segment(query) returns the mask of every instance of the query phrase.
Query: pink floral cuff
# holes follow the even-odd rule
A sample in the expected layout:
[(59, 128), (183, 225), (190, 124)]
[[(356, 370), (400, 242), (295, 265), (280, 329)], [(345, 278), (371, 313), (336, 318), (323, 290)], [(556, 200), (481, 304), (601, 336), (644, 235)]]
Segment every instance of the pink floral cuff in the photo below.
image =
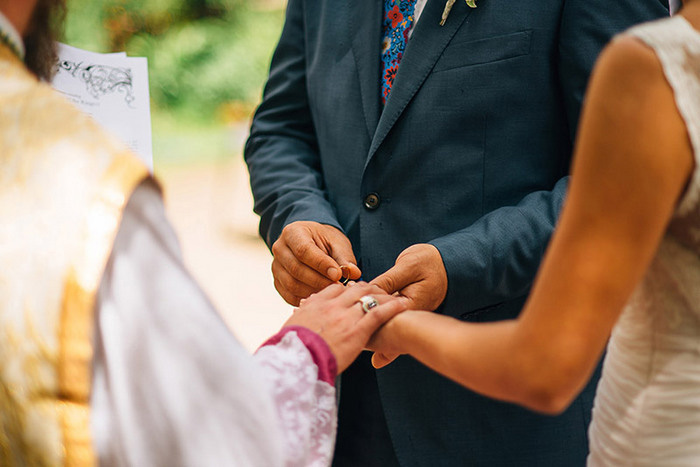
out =
[(291, 332), (295, 332), (299, 338), (309, 351), (314, 362), (318, 369), (318, 379), (327, 383), (333, 386), (337, 375), (337, 362), (327, 343), (317, 334), (309, 329), (301, 326), (288, 326), (283, 328), (277, 333), (264, 342), (260, 347), (274, 345), (278, 344), (287, 333)]

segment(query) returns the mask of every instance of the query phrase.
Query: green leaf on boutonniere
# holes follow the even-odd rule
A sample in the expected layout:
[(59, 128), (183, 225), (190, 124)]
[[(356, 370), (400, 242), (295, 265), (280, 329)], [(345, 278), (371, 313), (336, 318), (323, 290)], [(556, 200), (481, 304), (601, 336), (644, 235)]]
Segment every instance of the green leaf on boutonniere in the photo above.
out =
[[(447, 0), (442, 15), (440, 26), (444, 25), (456, 0)], [(465, 0), (467, 5), (471, 8), (477, 8), (476, 0)]]

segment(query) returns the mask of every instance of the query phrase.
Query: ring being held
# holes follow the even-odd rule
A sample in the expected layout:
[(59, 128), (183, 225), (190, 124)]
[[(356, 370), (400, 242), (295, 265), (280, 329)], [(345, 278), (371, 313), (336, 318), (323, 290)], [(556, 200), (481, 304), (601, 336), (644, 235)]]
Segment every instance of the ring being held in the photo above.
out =
[(340, 267), (341, 273), (342, 275), (339, 281), (342, 285), (347, 286), (349, 281), (351, 280), (350, 278), (350, 274), (349, 267), (345, 265), (341, 266)]
[(379, 305), (378, 301), (374, 298), (375, 297), (368, 295), (367, 295), (360, 297), (361, 298), (357, 301), (362, 304), (361, 305), (364, 312), (367, 313), (372, 309)]

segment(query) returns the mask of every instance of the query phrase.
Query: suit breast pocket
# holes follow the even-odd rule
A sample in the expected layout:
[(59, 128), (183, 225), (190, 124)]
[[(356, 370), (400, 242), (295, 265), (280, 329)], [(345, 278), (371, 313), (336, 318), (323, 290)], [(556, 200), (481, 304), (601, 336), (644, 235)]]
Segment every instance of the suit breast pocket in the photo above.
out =
[(532, 31), (528, 30), (470, 41), (450, 44), (445, 50), (436, 64), (433, 73), (459, 68), (496, 62), (529, 54)]

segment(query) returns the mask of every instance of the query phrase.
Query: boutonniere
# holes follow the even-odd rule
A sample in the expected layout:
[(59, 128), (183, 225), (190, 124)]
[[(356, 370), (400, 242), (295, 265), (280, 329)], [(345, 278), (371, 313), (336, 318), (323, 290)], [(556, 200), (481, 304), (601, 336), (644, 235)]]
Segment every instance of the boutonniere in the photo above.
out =
[[(442, 18), (440, 23), (440, 27), (444, 25), (456, 0), (447, 0), (445, 7), (442, 14)], [(467, 5), (471, 8), (477, 8), (475, 0), (465, 0)]]

